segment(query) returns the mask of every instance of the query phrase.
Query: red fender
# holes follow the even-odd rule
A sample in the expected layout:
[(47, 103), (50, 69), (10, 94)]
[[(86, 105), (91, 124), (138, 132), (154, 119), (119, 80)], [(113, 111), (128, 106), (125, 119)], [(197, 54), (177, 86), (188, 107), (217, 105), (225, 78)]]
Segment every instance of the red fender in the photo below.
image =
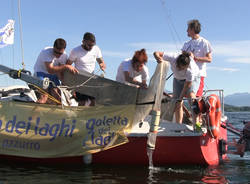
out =
[(212, 94), (207, 98), (206, 105), (208, 107), (207, 118), (206, 117), (208, 127), (210, 130), (211, 136), (215, 138), (217, 138), (218, 137), (220, 132), (221, 118), (221, 105), (220, 100), (218, 96), (214, 94)]

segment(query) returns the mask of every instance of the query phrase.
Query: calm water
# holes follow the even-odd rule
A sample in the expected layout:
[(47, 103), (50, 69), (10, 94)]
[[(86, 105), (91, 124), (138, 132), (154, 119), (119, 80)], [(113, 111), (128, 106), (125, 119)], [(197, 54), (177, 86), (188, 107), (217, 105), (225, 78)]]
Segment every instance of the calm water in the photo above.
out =
[[(229, 155), (229, 160), (226, 162), (218, 166), (207, 167), (193, 166), (182, 166), (156, 167), (152, 170), (150, 170), (146, 167), (136, 166), (109, 166), (105, 165), (85, 166), (78, 167), (66, 166), (47, 166), (24, 164), (19, 164), (4, 162), (1, 161), (0, 166), (0, 184), (21, 183), (86, 183), (109, 184), (122, 183), (126, 184), (129, 183), (133, 184), (154, 183), (226, 183), (250, 183), (250, 153), (246, 153), (244, 157), (242, 158), (236, 155)], [(242, 120), (250, 120), (250, 113), (227, 113), (229, 120), (236, 128), (243, 128)], [(236, 136), (230, 133), (229, 133), (229, 140)]]

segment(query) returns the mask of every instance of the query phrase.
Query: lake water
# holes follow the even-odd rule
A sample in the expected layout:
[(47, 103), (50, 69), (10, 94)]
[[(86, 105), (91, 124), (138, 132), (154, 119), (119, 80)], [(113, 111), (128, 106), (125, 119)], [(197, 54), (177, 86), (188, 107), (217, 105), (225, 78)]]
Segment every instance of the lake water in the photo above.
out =
[[(138, 166), (113, 166), (105, 165), (83, 166), (78, 167), (72, 166), (50, 166), (25, 164), (19, 164), (0, 161), (0, 184), (23, 183), (51, 183), (55, 184), (60, 183), (79, 183), (114, 184), (118, 183), (127, 184), (133, 184), (174, 183), (230, 183), (234, 184), (241, 183), (250, 183), (250, 153), (246, 153), (244, 157), (242, 158), (236, 155), (228, 155), (229, 160), (218, 166), (200, 167), (202, 166), (176, 166), (156, 167), (150, 170), (146, 167)], [(242, 129), (243, 125), (242, 120), (250, 120), (250, 113), (226, 113), (230, 122), (236, 127)], [(229, 141), (237, 137), (229, 132), (228, 137)]]

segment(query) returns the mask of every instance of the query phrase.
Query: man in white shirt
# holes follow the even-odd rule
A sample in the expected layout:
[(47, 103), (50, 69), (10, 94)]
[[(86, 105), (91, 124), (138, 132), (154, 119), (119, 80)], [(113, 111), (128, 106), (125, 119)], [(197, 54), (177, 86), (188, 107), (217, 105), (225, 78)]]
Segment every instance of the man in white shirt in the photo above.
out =
[[(171, 69), (174, 75), (173, 88), (173, 98), (177, 100), (176, 108), (175, 110), (175, 114), (176, 122), (178, 123), (182, 123), (183, 117), (183, 98), (186, 97), (193, 99), (196, 97), (195, 95), (198, 89), (200, 81), (200, 71), (197, 65), (193, 59), (194, 58), (191, 58), (189, 53), (185, 52), (181, 54), (172, 54), (164, 52), (161, 52), (157, 51), (159, 52), (154, 52), (154, 56), (158, 63), (166, 61), (170, 62), (171, 66)], [(196, 122), (196, 117), (193, 117), (193, 124), (197, 123)]]
[[(72, 65), (74, 62), (75, 67), (79, 72), (84, 71), (91, 73), (93, 73), (95, 68), (95, 65), (96, 61), (97, 61), (101, 70), (103, 71), (107, 68), (102, 57), (102, 55), (101, 51), (97, 45), (96, 44), (96, 40), (94, 34), (87, 32), (86, 32), (83, 37), (82, 44), (79, 46), (73, 49), (70, 53), (69, 58), (67, 61), (67, 65)], [(76, 99), (80, 104), (88, 104), (91, 106), (95, 105), (95, 102), (94, 97), (91, 97), (77, 92), (75, 93)]]
[[(47, 47), (43, 49), (40, 53), (34, 66), (34, 75), (42, 80), (46, 77), (50, 79), (56, 86), (61, 84), (60, 83), (59, 79), (61, 75), (61, 74), (64, 70), (68, 70), (73, 73), (77, 73), (78, 72), (74, 67), (70, 65), (66, 65), (67, 57), (66, 52), (65, 54), (66, 42), (63, 38), (59, 38), (54, 41), (54, 46), (52, 47)], [(38, 100), (37, 102), (40, 103), (46, 103), (48, 95), (41, 95)]]
[(191, 40), (185, 43), (184, 44), (182, 50), (183, 51), (190, 52), (192, 56), (196, 62), (200, 70), (201, 80), (200, 84), (199, 89), (197, 92), (196, 96), (201, 96), (203, 92), (204, 84), (204, 79), (206, 76), (206, 63), (210, 63), (212, 60), (212, 48), (210, 42), (199, 35), (199, 34), (201, 30), (201, 25), (199, 21), (197, 20), (190, 20), (188, 23), (188, 27), (187, 32), (189, 37), (191, 37)]
[(54, 41), (54, 46), (52, 47), (47, 47), (42, 50), (39, 55), (34, 66), (34, 75), (41, 79), (42, 80), (46, 77), (48, 77), (51, 81), (55, 83), (55, 85), (60, 85), (60, 82), (58, 78), (64, 70), (68, 70), (72, 72), (73, 73), (77, 73), (77, 70), (73, 67), (69, 65), (65, 65), (67, 60), (67, 55), (65, 51), (66, 46), (66, 42), (63, 38), (59, 38)]
[(80, 72), (82, 71), (86, 71), (90, 73), (93, 73), (95, 66), (96, 61), (97, 61), (102, 71), (103, 69), (103, 72), (106, 68), (106, 66), (102, 57), (102, 55), (101, 51), (97, 45), (96, 44), (96, 40), (94, 34), (87, 32), (86, 32), (83, 37), (82, 44), (79, 46), (73, 49), (72, 50), (70, 53), (69, 58), (67, 62), (68, 65), (71, 65), (73, 63), (75, 64), (75, 68)]

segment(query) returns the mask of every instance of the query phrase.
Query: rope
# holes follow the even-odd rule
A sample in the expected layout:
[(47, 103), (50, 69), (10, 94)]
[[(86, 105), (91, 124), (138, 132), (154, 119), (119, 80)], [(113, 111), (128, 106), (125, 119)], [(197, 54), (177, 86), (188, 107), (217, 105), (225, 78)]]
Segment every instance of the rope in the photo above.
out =
[(22, 64), (24, 70), (25, 68), (24, 59), (23, 44), (22, 33), (22, 29), (21, 14), (21, 9), (20, 0), (18, 0), (18, 13), (19, 17), (18, 15), (19, 19), (19, 23), (20, 37), (21, 50), (22, 56)]
[(166, 79), (166, 82), (173, 74), (172, 72)]
[[(103, 86), (98, 85), (100, 86), (95, 85), (97, 86), (85, 85), (84, 86), (84, 87), (89, 88), (98, 88), (105, 87), (102, 85)], [(70, 87), (66, 88), (69, 89), (69, 88)]]
[(52, 96), (47, 92), (41, 88), (33, 84), (29, 84), (35, 87), (37, 90), (38, 88), (38, 91), (39, 93), (48, 95), (48, 98), (58, 104), (61, 105), (61, 102), (54, 97)]
[[(66, 89), (70, 90), (82, 87), (83, 86), (89, 81), (97, 75), (93, 73), (94, 74), (81, 84), (69, 87)], [(99, 69), (96, 73), (100, 72), (101, 69)]]
[[(49, 99), (60, 105), (62, 105), (63, 108), (63, 104), (58, 100), (54, 97), (52, 96), (47, 92), (39, 87), (33, 84), (30, 84), (33, 86), (38, 89), (41, 94), (47, 94)], [(61, 89), (65, 89), (69, 90), (81, 87), (85, 85), (89, 81), (94, 77), (97, 75), (94, 74), (90, 77), (84, 82), (82, 84), (70, 87), (66, 86), (62, 86), (58, 87), (61, 92)], [(100, 72), (100, 69), (96, 72), (96, 73)], [(91, 86), (86, 86), (88, 87), (89, 87)], [(98, 85), (97, 87), (99, 88), (99, 87)], [(100, 88), (101, 87), (103, 86), (100, 86)]]
[(241, 130), (240, 130), (236, 128), (230, 123), (228, 121), (227, 126), (229, 127), (235, 131), (239, 133), (241, 133)]

